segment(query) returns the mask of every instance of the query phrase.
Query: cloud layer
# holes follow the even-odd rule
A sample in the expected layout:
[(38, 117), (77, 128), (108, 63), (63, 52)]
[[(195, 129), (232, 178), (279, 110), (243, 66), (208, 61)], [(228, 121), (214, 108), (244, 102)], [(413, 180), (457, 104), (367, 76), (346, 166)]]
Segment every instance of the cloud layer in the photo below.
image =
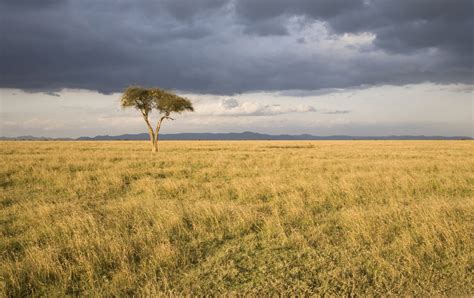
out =
[[(279, 92), (264, 92), (240, 94), (231, 97), (205, 94), (185, 94), (194, 104), (195, 112), (175, 115), (176, 121), (168, 121), (163, 128), (163, 133), (196, 132), (231, 132), (252, 131), (275, 134), (298, 134), (307, 133), (317, 135), (347, 134), (352, 135), (396, 135), (405, 134), (420, 135), (460, 135), (473, 136), (473, 114), (472, 85), (458, 85), (417, 84), (404, 86), (383, 86), (345, 90), (336, 92), (310, 95), (305, 93), (292, 95)], [(95, 91), (77, 90), (63, 90), (58, 94), (30, 93), (14, 89), (3, 89), (0, 98), (0, 136), (10, 136), (29, 135), (55, 137), (71, 137), (146, 132), (146, 126), (139, 112), (133, 109), (120, 109), (119, 104), (119, 94), (104, 95)], [(158, 115), (152, 112), (151, 117), (152, 123), (158, 121)]]
[(97, 90), (104, 93), (118, 92), (130, 84), (152, 85), (192, 92), (230, 94), (262, 90), (317, 90), (386, 84), (399, 85), (429, 81), (437, 83), (473, 83), (473, 0), (446, 1), (442, 0), (291, 0), (109, 0), (99, 1), (47, 0), (39, 1), (17, 0), (0, 0), (2, 50), (0, 54), (0, 87), (52, 92), (67, 88)]

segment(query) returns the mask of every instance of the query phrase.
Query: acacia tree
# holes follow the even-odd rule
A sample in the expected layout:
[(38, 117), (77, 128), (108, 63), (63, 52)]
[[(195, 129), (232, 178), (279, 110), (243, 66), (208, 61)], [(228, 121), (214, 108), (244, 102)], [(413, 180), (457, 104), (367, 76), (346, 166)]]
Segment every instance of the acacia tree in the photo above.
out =
[[(175, 120), (169, 116), (172, 113), (180, 113), (186, 111), (194, 111), (192, 104), (188, 99), (179, 96), (169, 91), (158, 88), (144, 88), (137, 86), (129, 86), (123, 93), (121, 97), (121, 107), (126, 108), (133, 107), (140, 111), (147, 125), (152, 146), (152, 151), (155, 152), (158, 150), (158, 139), (159, 133), (162, 123), (165, 119)], [(149, 116), (153, 109), (155, 109), (161, 114), (155, 129), (150, 124)]]

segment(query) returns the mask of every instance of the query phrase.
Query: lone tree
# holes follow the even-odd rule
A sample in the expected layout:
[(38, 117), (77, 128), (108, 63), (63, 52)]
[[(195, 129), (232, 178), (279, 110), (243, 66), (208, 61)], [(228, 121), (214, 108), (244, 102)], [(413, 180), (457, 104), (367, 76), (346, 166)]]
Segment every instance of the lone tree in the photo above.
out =
[[(169, 116), (172, 113), (180, 113), (186, 111), (194, 111), (192, 104), (188, 99), (179, 96), (171, 92), (163, 90), (159, 88), (144, 88), (136, 86), (129, 86), (123, 93), (121, 97), (121, 106), (125, 108), (133, 107), (140, 111), (147, 125), (152, 146), (152, 151), (155, 152), (158, 150), (158, 136), (162, 123), (166, 119), (175, 120)], [(153, 109), (158, 110), (161, 116), (154, 131), (150, 123), (149, 116)]]

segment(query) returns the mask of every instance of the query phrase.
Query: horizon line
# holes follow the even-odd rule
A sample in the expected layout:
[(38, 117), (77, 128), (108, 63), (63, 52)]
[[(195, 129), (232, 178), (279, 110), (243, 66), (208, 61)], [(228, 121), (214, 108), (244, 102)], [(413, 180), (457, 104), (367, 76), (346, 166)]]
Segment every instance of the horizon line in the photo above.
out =
[[(180, 136), (204, 135), (240, 135), (251, 134), (256, 136), (260, 136), (264, 141), (266, 137), (291, 137), (292, 139), (287, 140), (298, 140), (297, 137), (316, 138), (355, 138), (359, 139), (396, 138), (408, 138), (413, 139), (420, 138), (425, 139), (429, 138), (450, 139), (463, 139), (472, 140), (474, 137), (462, 135), (454, 135), (450, 136), (440, 135), (410, 134), (372, 135), (352, 135), (344, 134), (322, 135), (315, 135), (307, 133), (295, 134), (286, 133), (278, 134), (272, 134), (247, 131), (240, 132), (188, 132), (174, 133), (160, 134), (161, 137), (166, 136), (171, 137), (176, 136)], [(141, 133), (128, 133), (116, 135), (100, 134), (93, 136), (65, 137), (49, 137), (29, 135), (11, 136), (0, 136), (0, 140), (65, 140), (78, 141), (91, 139), (92, 140), (105, 140), (102, 138), (114, 138), (109, 140), (135, 140), (139, 141), (142, 139), (120, 139), (120, 138), (144, 136), (148, 136), (148, 133), (143, 132)], [(200, 140), (198, 137), (194, 140)], [(163, 139), (166, 140), (174, 140), (172, 139)], [(225, 141), (229, 139), (221, 139)], [(236, 139), (239, 140), (246, 140), (244, 139)]]

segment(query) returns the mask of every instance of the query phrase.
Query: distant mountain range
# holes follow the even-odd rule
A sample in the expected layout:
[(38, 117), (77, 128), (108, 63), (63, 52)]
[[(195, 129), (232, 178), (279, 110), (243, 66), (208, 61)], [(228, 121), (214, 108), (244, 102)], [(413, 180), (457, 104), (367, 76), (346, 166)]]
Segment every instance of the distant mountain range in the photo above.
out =
[[(430, 136), (418, 135), (382, 136), (353, 136), (343, 135), (321, 136), (315, 136), (307, 134), (295, 135), (275, 135), (263, 134), (247, 131), (240, 133), (190, 133), (164, 134), (160, 135), (160, 140), (472, 140), (472, 137), (460, 136)], [(67, 138), (52, 138), (28, 136), (10, 137), (0, 137), (0, 140), (59, 140), (96, 141), (127, 140), (149, 140), (149, 136), (146, 132), (139, 134), (125, 134), (116, 136), (102, 135), (91, 137)]]

